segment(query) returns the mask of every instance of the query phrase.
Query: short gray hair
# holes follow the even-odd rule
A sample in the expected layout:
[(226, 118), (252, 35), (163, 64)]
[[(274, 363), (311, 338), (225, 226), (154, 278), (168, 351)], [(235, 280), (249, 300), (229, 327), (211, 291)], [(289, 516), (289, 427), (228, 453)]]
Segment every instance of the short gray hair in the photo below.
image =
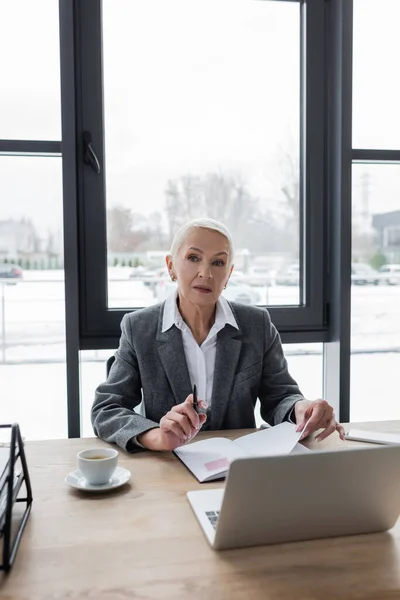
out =
[(175, 260), (177, 253), (184, 242), (190, 230), (196, 228), (202, 228), (219, 232), (221, 234), (228, 240), (229, 248), (229, 264), (232, 265), (234, 258), (234, 249), (232, 237), (227, 227), (221, 223), (211, 218), (198, 218), (187, 222), (175, 233), (170, 250), (170, 254), (173, 260)]

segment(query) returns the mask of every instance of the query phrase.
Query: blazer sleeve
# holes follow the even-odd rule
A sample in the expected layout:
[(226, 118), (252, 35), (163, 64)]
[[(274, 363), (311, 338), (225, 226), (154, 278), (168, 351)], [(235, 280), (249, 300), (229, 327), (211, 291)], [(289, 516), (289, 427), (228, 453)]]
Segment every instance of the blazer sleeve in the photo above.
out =
[(268, 311), (264, 310), (264, 329), (265, 333), (262, 378), (259, 394), (259, 398), (261, 407), (261, 417), (273, 426), (289, 419), (292, 410), (296, 402), (304, 399), (296, 382), (291, 376), (288, 370), (288, 366), (284, 354), (279, 334), (274, 325), (272, 323)]
[(148, 430), (159, 426), (159, 424), (138, 414), (134, 410), (140, 403), (142, 398), (141, 389), (141, 380), (137, 357), (134, 347), (129, 315), (124, 315), (121, 324), (121, 335), (119, 347), (115, 354), (115, 359), (106, 382), (100, 384), (96, 390), (91, 412), (91, 420), (95, 434), (106, 442), (115, 443), (125, 450), (132, 452), (142, 448), (135, 444), (134, 438)]

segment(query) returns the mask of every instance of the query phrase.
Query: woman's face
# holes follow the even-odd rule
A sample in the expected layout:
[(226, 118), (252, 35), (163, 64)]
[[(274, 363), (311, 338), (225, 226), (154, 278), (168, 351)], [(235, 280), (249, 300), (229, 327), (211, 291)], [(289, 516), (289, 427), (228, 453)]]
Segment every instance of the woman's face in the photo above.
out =
[(230, 264), (229, 249), (229, 243), (226, 237), (219, 232), (202, 228), (194, 228), (189, 231), (185, 240), (178, 251), (174, 261), (171, 256), (167, 256), (167, 264), (170, 276), (177, 279), (179, 292), (186, 300), (194, 304), (205, 306), (215, 304), (228, 281), (233, 268)]

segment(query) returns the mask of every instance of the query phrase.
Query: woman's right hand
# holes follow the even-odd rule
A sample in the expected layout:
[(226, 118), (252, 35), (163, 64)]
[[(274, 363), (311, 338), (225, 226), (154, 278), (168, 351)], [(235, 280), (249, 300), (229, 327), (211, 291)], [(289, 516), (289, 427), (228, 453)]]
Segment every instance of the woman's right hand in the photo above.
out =
[[(144, 447), (148, 449), (162, 451), (171, 451), (189, 441), (196, 436), (202, 426), (208, 417), (204, 414), (198, 414), (193, 407), (193, 396), (191, 393), (183, 403), (176, 405), (161, 418), (159, 428), (152, 429), (138, 436), (137, 441)], [(208, 406), (206, 402), (199, 400), (198, 403), (200, 408), (204, 409)]]

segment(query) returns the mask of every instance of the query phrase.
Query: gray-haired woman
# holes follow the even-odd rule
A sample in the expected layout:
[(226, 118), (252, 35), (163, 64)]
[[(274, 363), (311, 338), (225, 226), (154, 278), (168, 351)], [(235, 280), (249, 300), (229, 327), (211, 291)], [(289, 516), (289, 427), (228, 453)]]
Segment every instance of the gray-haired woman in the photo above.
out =
[[(230, 233), (224, 225), (211, 219), (197, 219), (187, 223), (176, 234), (166, 261), (170, 278), (177, 283), (177, 290), (162, 303), (125, 315), (121, 325), (122, 333), (119, 346), (107, 380), (97, 388), (92, 411), (92, 421), (95, 433), (106, 441), (115, 443), (129, 451), (145, 448), (153, 450), (172, 450), (193, 438), (201, 430), (211, 430), (255, 427), (254, 409), (256, 401), (260, 400), (261, 416), (272, 425), (288, 420), (295, 422), (299, 431), (309, 421), (303, 437), (319, 429), (318, 439), (323, 439), (335, 431), (343, 438), (345, 430), (336, 422), (332, 407), (324, 400), (306, 401), (288, 370), (279, 335), (271, 321), (267, 310), (229, 302), (221, 295), (233, 271), (234, 251)], [(193, 405), (192, 386), (197, 386), (200, 407), (204, 410), (200, 415)], [(145, 416), (133, 410), (143, 401)]]

